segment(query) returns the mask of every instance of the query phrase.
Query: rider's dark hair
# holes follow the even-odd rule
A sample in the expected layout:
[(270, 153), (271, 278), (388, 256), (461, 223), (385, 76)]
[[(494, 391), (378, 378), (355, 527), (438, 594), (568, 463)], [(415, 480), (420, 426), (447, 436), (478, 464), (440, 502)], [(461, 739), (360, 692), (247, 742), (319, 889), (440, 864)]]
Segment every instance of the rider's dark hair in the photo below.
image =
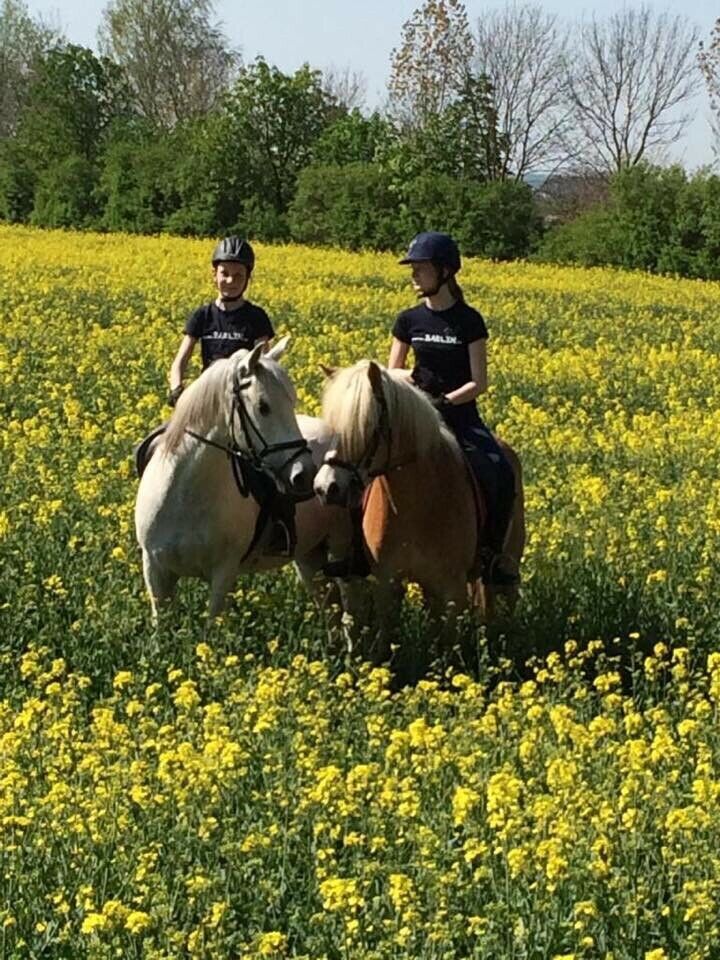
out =
[(454, 274), (447, 279), (448, 290), (456, 301), (463, 303), (465, 302), (464, 294)]

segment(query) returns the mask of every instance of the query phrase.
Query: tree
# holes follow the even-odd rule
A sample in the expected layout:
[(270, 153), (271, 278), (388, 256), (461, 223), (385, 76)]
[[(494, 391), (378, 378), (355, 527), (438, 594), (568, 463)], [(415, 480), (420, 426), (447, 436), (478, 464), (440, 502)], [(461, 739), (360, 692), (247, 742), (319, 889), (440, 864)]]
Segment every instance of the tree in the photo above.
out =
[(354, 109), (330, 124), (322, 133), (313, 146), (313, 162), (317, 164), (345, 165), (352, 163), (371, 163), (386, 154), (396, 139), (396, 134), (391, 122), (375, 111), (370, 117), (363, 116), (358, 109)]
[(709, 96), (711, 107), (715, 116), (712, 126), (716, 139), (716, 145), (720, 140), (720, 18), (717, 18), (712, 30), (710, 44), (706, 47), (701, 41), (698, 61)]
[(217, 143), (217, 151), (224, 151), (226, 179), (234, 176), (239, 195), (247, 197), (254, 195), (260, 198), (277, 212), (284, 213), (294, 193), (297, 175), (312, 159), (313, 147), (331, 118), (334, 106), (321, 86), (321, 74), (305, 64), (291, 76), (267, 64), (263, 58), (257, 58), (253, 64), (243, 69), (223, 105), (225, 143)]
[(59, 40), (59, 35), (53, 28), (30, 16), (22, 0), (4, 0), (0, 6), (0, 140), (13, 136), (36, 61), (43, 50)]
[(11, 220), (25, 220), (32, 214), (33, 221), (45, 225), (90, 225), (100, 211), (95, 192), (101, 155), (113, 125), (128, 114), (128, 92), (119, 67), (103, 58), (98, 58), (88, 49), (73, 45), (64, 45), (49, 50), (37, 61), (14, 136), (3, 144), (0, 153), (0, 211)]
[(464, 5), (460, 0), (426, 0), (403, 26), (400, 46), (391, 52), (391, 74), (389, 82), (390, 105), (392, 114), (403, 126), (413, 129), (422, 129), (430, 118), (442, 112), (452, 101), (462, 87), (470, 68), (474, 51), (474, 45)]
[(392, 153), (399, 180), (399, 189), (402, 193), (413, 178), (427, 174), (448, 176), (458, 179), (482, 182), (499, 178), (505, 163), (505, 144), (497, 129), (497, 115), (494, 107), (492, 87), (485, 77), (467, 74), (456, 96), (442, 111), (429, 117), (422, 129), (406, 133)]
[(568, 40), (566, 29), (562, 28), (556, 15), (545, 13), (539, 4), (513, 2), (498, 10), (489, 11), (481, 16), (477, 23), (474, 66), (476, 72), (487, 77), (493, 88), (493, 97), (498, 119), (498, 128), (505, 142), (505, 153), (500, 177), (521, 179), (532, 170), (553, 171), (568, 158), (567, 131), (570, 117), (564, 66)]
[(27, 97), (27, 103), (18, 123), (17, 139), (34, 167), (39, 170), (53, 165), (60, 159), (75, 153), (91, 162), (95, 161), (101, 152), (112, 123), (130, 114), (129, 92), (120, 67), (105, 58), (99, 58), (89, 49), (71, 44), (51, 48), (39, 61)]
[(330, 66), (322, 73), (322, 87), (331, 100), (346, 112), (361, 110), (365, 102), (367, 91), (367, 79), (363, 73), (349, 67), (341, 68)]
[(614, 172), (637, 165), (640, 161), (667, 147), (680, 137), (690, 118), (689, 112), (676, 112), (695, 92), (699, 80), (693, 54), (698, 42), (698, 31), (681, 15), (671, 16), (667, 13), (655, 13), (648, 5), (635, 9), (625, 8), (602, 22), (595, 17), (579, 25), (577, 38), (567, 62), (567, 81), (580, 153), (585, 161), (599, 170)]
[(101, 50), (123, 68), (128, 78), (141, 114), (159, 126), (169, 129), (177, 123), (208, 112), (227, 88), (239, 63), (239, 54), (229, 47), (220, 27), (212, 21), (212, 0), (111, 0), (104, 12), (99, 37)]

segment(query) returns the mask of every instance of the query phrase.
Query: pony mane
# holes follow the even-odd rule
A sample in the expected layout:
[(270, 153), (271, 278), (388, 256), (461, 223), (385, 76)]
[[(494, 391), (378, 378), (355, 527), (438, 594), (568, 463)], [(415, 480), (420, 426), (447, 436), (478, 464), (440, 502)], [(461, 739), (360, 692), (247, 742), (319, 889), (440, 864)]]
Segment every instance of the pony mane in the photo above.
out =
[[(345, 458), (355, 462), (364, 455), (378, 426), (380, 411), (369, 375), (370, 360), (363, 360), (350, 367), (338, 370), (326, 383), (323, 396), (323, 417), (337, 436)], [(419, 456), (427, 455), (438, 444), (447, 443), (455, 450), (456, 445), (428, 398), (399, 371), (391, 371), (378, 364), (391, 427), (393, 448), (399, 453), (413, 452)]]
[[(225, 422), (229, 414), (229, 402), (232, 379), (236, 370), (251, 351), (239, 350), (229, 358), (217, 360), (183, 391), (178, 401), (163, 437), (163, 449), (169, 453), (175, 453), (185, 437), (188, 429), (205, 436), (214, 426)], [(296, 400), (296, 392), (291, 380), (285, 369), (277, 361), (262, 356), (255, 367), (254, 375), (262, 379), (270, 375), (279, 385), (294, 407)]]

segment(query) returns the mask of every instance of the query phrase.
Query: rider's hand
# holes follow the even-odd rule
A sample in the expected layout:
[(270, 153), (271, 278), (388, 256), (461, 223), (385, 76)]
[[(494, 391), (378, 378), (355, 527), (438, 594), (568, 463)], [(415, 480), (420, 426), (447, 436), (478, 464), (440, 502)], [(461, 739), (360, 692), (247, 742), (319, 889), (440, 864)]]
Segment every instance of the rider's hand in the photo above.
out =
[(167, 401), (169, 406), (174, 408), (179, 398), (183, 391), (183, 385), (179, 385), (168, 392)]
[(424, 392), (435, 398), (441, 396), (443, 392), (443, 385), (439, 377), (430, 371), (416, 364), (412, 371), (412, 379), (415, 385)]
[(432, 404), (438, 412), (442, 413), (453, 407), (453, 405), (443, 393), (441, 395), (431, 398)]

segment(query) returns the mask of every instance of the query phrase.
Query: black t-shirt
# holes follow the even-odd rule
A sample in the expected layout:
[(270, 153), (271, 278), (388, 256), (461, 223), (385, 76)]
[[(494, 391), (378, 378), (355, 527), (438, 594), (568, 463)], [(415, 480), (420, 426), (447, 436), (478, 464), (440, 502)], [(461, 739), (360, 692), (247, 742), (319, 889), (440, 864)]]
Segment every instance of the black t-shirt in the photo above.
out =
[(229, 311), (221, 310), (214, 301), (195, 310), (186, 323), (185, 333), (201, 342), (202, 364), (204, 369), (217, 359), (229, 357), (239, 349), (251, 349), (260, 337), (273, 338), (274, 331), (266, 312), (260, 307), (247, 301), (237, 309)]
[[(423, 303), (400, 313), (395, 322), (392, 332), (394, 337), (413, 348), (417, 366), (437, 379), (442, 387), (442, 393), (451, 392), (472, 380), (468, 344), (488, 337), (488, 331), (481, 314), (463, 301), (457, 301), (451, 308), (434, 312)], [(475, 404), (471, 402), (468, 406), (474, 408)]]

